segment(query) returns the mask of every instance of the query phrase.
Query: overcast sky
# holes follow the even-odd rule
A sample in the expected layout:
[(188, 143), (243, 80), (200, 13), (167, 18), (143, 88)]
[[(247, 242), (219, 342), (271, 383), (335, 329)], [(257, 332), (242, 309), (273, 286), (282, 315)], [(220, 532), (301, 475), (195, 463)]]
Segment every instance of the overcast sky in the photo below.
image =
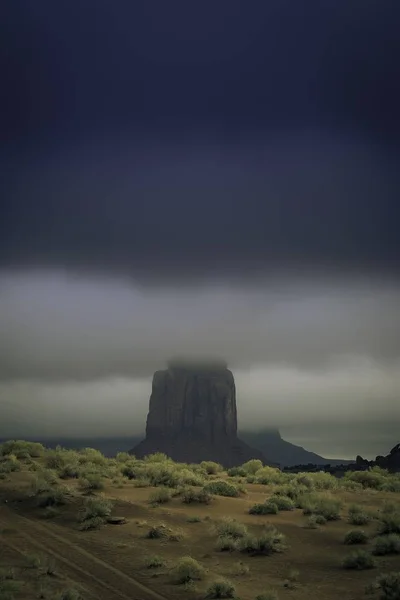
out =
[(395, 0), (358, 2), (227, 1), (194, 3), (152, 0), (114, 4), (105, 1), (63, 2), (15, 0), (6, 4), (0, 27), (1, 62), (6, 92), (0, 102), (2, 197), (0, 225), (0, 436), (128, 435), (143, 432), (153, 372), (174, 355), (225, 357), (236, 378), (240, 428), (279, 426), (287, 438), (321, 454), (346, 458), (387, 452), (399, 441), (400, 409), (400, 262), (398, 223), (400, 125), (397, 75), (400, 53), (398, 30), (400, 6)]

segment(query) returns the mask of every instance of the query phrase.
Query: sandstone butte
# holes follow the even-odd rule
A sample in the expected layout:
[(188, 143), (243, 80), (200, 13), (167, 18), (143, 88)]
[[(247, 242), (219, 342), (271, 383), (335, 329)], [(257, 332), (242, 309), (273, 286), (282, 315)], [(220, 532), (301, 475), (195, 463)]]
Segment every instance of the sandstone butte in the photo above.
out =
[(168, 369), (155, 372), (152, 383), (152, 388), (146, 425), (146, 438), (130, 451), (139, 458), (157, 452), (163, 452), (176, 461), (192, 463), (208, 460), (219, 462), (226, 468), (239, 465), (253, 458), (262, 460), (264, 464), (270, 464), (260, 451), (250, 447), (237, 437), (237, 419), (236, 390), (234, 376), (223, 361), (201, 362), (176, 360), (168, 362)]

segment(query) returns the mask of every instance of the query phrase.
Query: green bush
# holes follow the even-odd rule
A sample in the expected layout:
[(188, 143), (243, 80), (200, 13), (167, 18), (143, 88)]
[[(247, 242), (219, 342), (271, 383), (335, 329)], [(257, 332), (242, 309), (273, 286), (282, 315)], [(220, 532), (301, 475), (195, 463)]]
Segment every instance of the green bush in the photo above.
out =
[(82, 523), (91, 519), (101, 519), (103, 523), (105, 522), (110, 515), (112, 510), (112, 502), (111, 502), (105, 498), (86, 498), (84, 503), (83, 510), (81, 517), (81, 521)]
[(226, 536), (222, 536), (218, 537), (216, 544), (216, 548), (218, 551), (225, 552), (232, 552), (238, 550), (239, 546), (238, 543), (238, 539), (230, 536), (224, 535)]
[(353, 552), (343, 559), (342, 563), (343, 569), (362, 570), (366, 570), (374, 568), (376, 566), (373, 557), (366, 551), (362, 550), (358, 550)]
[(340, 500), (326, 496), (321, 496), (310, 494), (302, 496), (299, 501), (300, 508), (303, 508), (303, 513), (306, 515), (313, 515), (311, 514), (322, 515), (328, 521), (339, 520), (341, 517), (340, 512), (342, 504)]
[(206, 597), (212, 599), (224, 599), (235, 598), (235, 589), (234, 585), (230, 582), (226, 580), (217, 580), (211, 584), (208, 588), (206, 593)]
[(364, 488), (379, 489), (386, 482), (387, 472), (386, 474), (369, 469), (371, 470), (363, 471), (346, 472), (345, 477), (348, 480), (361, 484)]
[(172, 496), (172, 491), (168, 488), (157, 488), (159, 489), (153, 491), (149, 496), (149, 502), (153, 504), (162, 504), (167, 503), (171, 500)]
[(156, 452), (145, 457), (144, 460), (147, 463), (172, 463), (173, 461), (164, 453), (160, 452)]
[(284, 551), (285, 547), (285, 536), (274, 527), (270, 526), (265, 528), (261, 534), (257, 536), (253, 535), (248, 535), (241, 539), (239, 543), (239, 547), (240, 551), (254, 555), (266, 555), (266, 556)]
[(216, 480), (210, 482), (203, 487), (204, 491), (214, 495), (217, 495), (227, 497), (237, 497), (240, 495), (239, 491), (237, 487), (226, 481), (222, 480)]
[(62, 479), (75, 479), (79, 478), (81, 472), (81, 468), (78, 462), (74, 462), (70, 462), (65, 464), (61, 467), (58, 470), (58, 476)]
[(3, 456), (0, 460), (0, 473), (3, 474), (8, 474), (12, 472), (20, 471), (21, 470), (21, 466), (18, 460), (15, 456), (11, 454), (4, 457)]
[(276, 505), (279, 511), (289, 511), (294, 510), (295, 506), (295, 505), (292, 499), (287, 496), (275, 494), (269, 498), (269, 502)]
[(287, 480), (284, 474), (280, 470), (270, 467), (266, 466), (259, 469), (256, 473), (256, 479), (257, 483), (264, 485), (277, 484), (281, 484)]
[(245, 463), (240, 467), (239, 467), (245, 475), (255, 475), (259, 470), (263, 468), (263, 464), (261, 460), (257, 459), (251, 459)]
[(371, 520), (370, 515), (361, 507), (357, 505), (350, 505), (348, 513), (348, 522), (353, 525), (359, 525), (359, 526), (368, 524)]
[(177, 564), (173, 570), (173, 577), (175, 582), (179, 584), (185, 584), (199, 580), (203, 579), (205, 572), (204, 567), (193, 558), (189, 556), (185, 556), (180, 559)]
[(354, 530), (351, 530), (346, 533), (344, 540), (344, 544), (349, 545), (362, 544), (366, 544), (368, 541), (368, 537), (366, 533), (362, 530), (358, 529)]
[(221, 464), (211, 461), (202, 461), (200, 464), (201, 468), (209, 475), (217, 474), (218, 473), (224, 470)]
[(247, 528), (245, 524), (239, 522), (229, 517), (225, 517), (219, 522), (215, 525), (217, 532), (220, 537), (230, 537), (236, 539), (242, 538), (248, 534)]
[(44, 492), (40, 493), (36, 496), (36, 501), (38, 506), (42, 508), (61, 506), (66, 504), (69, 496), (70, 496), (70, 492), (67, 487), (61, 486), (56, 486), (58, 487), (48, 489)]
[(182, 502), (186, 504), (198, 503), (201, 504), (208, 504), (212, 501), (212, 497), (210, 493), (204, 489), (198, 490), (193, 488), (184, 489), (181, 495)]
[(118, 452), (116, 456), (116, 461), (119, 463), (124, 463), (133, 458), (132, 455), (126, 452)]
[(308, 517), (307, 522), (307, 527), (311, 529), (316, 529), (319, 525), (323, 525), (327, 522), (326, 518), (323, 515), (313, 514)]
[(85, 476), (79, 478), (78, 483), (79, 488), (85, 493), (89, 493), (100, 490), (104, 489), (104, 484), (101, 477), (95, 474), (88, 474)]
[(163, 558), (157, 555), (148, 558), (145, 563), (146, 568), (152, 569), (157, 568), (159, 568), (165, 566), (165, 562)]
[(378, 533), (382, 535), (389, 534), (400, 534), (400, 514), (392, 513), (386, 513), (388, 514), (383, 514), (380, 518), (378, 525)]
[(44, 446), (42, 444), (35, 442), (30, 442), (22, 440), (9, 440), (0, 445), (0, 456), (6, 456), (12, 454), (19, 458), (24, 458), (29, 457), (34, 458), (38, 458), (42, 456), (45, 450)]
[(390, 534), (388, 535), (380, 536), (375, 539), (373, 544), (372, 553), (378, 556), (400, 554), (400, 535), (396, 534)]
[(229, 477), (244, 477), (247, 475), (246, 470), (242, 467), (235, 467), (228, 469), (227, 473)]
[(386, 574), (382, 574), (376, 579), (375, 583), (370, 586), (366, 590), (368, 594), (379, 592), (379, 596), (380, 600), (400, 600), (400, 572), (393, 572)]
[(268, 501), (268, 502), (256, 504), (249, 508), (249, 514), (261, 515), (272, 514), (277, 514), (279, 511), (278, 506), (274, 503), (270, 501)]

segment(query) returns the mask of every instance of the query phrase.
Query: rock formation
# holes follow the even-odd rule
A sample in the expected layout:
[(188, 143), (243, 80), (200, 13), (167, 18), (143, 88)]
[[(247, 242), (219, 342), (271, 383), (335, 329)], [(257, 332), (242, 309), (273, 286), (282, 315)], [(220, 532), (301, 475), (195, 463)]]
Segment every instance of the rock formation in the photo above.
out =
[(146, 438), (130, 451), (139, 458), (155, 452), (163, 452), (175, 460), (185, 462), (199, 462), (203, 460), (212, 460), (220, 463), (227, 467), (235, 466), (254, 458), (258, 458), (266, 462), (261, 452), (250, 447), (237, 438), (236, 388), (233, 375), (224, 362), (194, 363), (179, 361), (171, 361), (166, 370), (158, 371), (154, 373), (146, 427)]
[(398, 444), (394, 447), (393, 447), (389, 454), (385, 456), (377, 456), (375, 460), (369, 461), (365, 459), (358, 455), (356, 459), (356, 464), (357, 468), (364, 469), (375, 466), (378, 466), (382, 468), (387, 469), (392, 472), (400, 472), (400, 444)]

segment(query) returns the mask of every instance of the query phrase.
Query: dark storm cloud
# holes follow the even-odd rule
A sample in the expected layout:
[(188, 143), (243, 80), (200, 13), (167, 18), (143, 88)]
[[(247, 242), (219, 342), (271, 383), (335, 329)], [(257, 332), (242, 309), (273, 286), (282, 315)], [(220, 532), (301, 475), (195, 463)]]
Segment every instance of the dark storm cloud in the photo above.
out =
[(29, 2), (18, 0), (7, 5), (2, 23), (5, 101), (2, 130), (12, 142), (4, 155), (0, 256), (3, 266), (56, 266), (124, 273), (143, 279), (234, 276), (287, 268), (397, 271), (400, 257), (396, 221), (396, 207), (400, 186), (395, 154), (399, 134), (397, 68), (400, 51), (398, 28), (400, 6), (396, 1), (342, 2), (235, 1), (225, 2), (120, 2), (117, 9), (112, 2)]
[(285, 270), (390, 272), (396, 276), (399, 265), (399, 243), (396, 214), (400, 178), (393, 155), (360, 140), (327, 132), (269, 136), (268, 140), (244, 140), (239, 144), (211, 144), (208, 139), (166, 145), (154, 142), (144, 147), (113, 138), (100, 139), (82, 146), (59, 150), (51, 156), (39, 154), (27, 164), (20, 163), (7, 173), (9, 184), (5, 204), (5, 216), (0, 225), (1, 266), (63, 267), (81, 270), (130, 275), (139, 280), (167, 280), (206, 277), (240, 278)]

